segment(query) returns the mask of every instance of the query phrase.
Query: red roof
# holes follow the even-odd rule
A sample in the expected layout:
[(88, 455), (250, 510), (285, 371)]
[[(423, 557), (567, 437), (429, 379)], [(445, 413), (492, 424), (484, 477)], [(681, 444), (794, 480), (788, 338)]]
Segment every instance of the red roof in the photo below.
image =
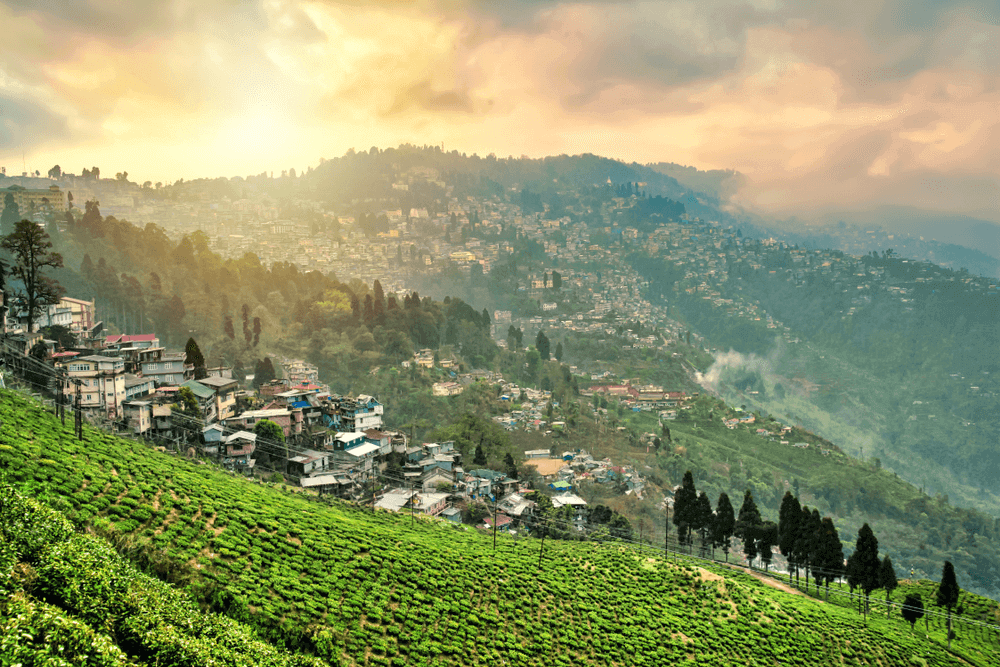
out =
[(73, 351), (66, 351), (64, 352), (60, 352), (52, 354), (52, 358), (59, 358), (77, 356), (81, 353)]

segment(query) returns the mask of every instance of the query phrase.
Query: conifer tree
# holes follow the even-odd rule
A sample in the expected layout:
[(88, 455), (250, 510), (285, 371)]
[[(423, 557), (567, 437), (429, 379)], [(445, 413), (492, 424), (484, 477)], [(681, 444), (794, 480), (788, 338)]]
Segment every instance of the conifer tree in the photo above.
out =
[(844, 561), (843, 548), (833, 521), (829, 516), (822, 519), (820, 532), (821, 552), (818, 565), (822, 568), (821, 577), (826, 589), (827, 600), (829, 595), (829, 584), (844, 571)]
[(193, 365), (196, 380), (205, 378), (208, 374), (205, 367), (206, 365), (204, 357), (197, 343), (191, 336), (185, 346), (185, 362)]
[(701, 539), (702, 555), (706, 550), (706, 542), (708, 534), (711, 530), (714, 517), (710, 501), (706, 493), (703, 490), (698, 496), (696, 501), (692, 527), (698, 531)]
[(766, 521), (761, 524), (756, 531), (757, 551), (765, 567), (765, 572), (767, 572), (773, 555), (772, 549), (778, 543), (778, 525), (772, 521)]
[(691, 530), (696, 509), (697, 495), (692, 474), (690, 470), (684, 473), (681, 486), (674, 493), (674, 508), (673, 523), (677, 527), (678, 541), (681, 545), (689, 543)]
[(734, 511), (730, 500), (727, 493), (721, 493), (717, 502), (714, 520), (713, 521), (713, 545), (723, 549), (727, 563), (730, 546), (730, 540), (733, 534), (735, 526), (735, 520)]
[(779, 535), (778, 544), (780, 552), (787, 560), (790, 567), (794, 569), (797, 584), (798, 581), (798, 570), (795, 546), (798, 535), (798, 528), (801, 511), (799, 501), (790, 491), (786, 491), (779, 509)]
[(957, 604), (960, 592), (953, 565), (950, 561), (945, 561), (943, 569), (942, 579), (937, 592), (937, 596), (936, 600), (938, 605), (946, 607), (948, 611), (947, 623), (948, 648), (951, 649), (951, 641), (953, 636), (952, 629), (951, 615), (953, 607)]
[(734, 534), (743, 541), (744, 553), (747, 557), (750, 566), (757, 555), (756, 544), (757, 531), (762, 522), (760, 513), (757, 507), (750, 490), (746, 490), (743, 503), (739, 512), (735, 526)]
[(887, 618), (889, 618), (889, 598), (891, 593), (898, 585), (896, 574), (890, 558), (887, 554), (881, 562), (879, 573), (879, 587), (885, 590), (886, 594), (887, 612)]
[(869, 608), (869, 597), (871, 592), (879, 587), (879, 576), (880, 564), (878, 556), (878, 541), (868, 523), (865, 523), (859, 531), (854, 554), (857, 558), (857, 581), (865, 596), (864, 610), (866, 615)]

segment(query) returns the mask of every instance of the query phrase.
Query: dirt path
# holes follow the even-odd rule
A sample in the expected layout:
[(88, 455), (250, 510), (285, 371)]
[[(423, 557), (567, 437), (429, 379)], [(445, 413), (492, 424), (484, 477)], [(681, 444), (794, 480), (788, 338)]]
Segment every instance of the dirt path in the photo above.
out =
[(735, 567), (734, 569), (741, 571), (751, 576), (764, 584), (787, 593), (804, 596), (805, 593), (785, 583), (770, 577), (761, 572), (747, 568), (741, 567)]

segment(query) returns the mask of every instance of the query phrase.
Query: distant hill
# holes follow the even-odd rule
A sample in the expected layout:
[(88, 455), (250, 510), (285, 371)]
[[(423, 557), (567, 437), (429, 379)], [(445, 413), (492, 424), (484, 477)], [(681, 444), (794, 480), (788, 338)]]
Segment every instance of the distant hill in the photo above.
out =
[(889, 233), (904, 234), (946, 244), (955, 244), (984, 253), (996, 259), (1000, 259), (1000, 224), (985, 220), (957, 214), (944, 213), (900, 206), (881, 206), (866, 210), (852, 210), (828, 211), (813, 218), (822, 224), (833, 224), (841, 220), (847, 223), (861, 226), (870, 225), (880, 226)]

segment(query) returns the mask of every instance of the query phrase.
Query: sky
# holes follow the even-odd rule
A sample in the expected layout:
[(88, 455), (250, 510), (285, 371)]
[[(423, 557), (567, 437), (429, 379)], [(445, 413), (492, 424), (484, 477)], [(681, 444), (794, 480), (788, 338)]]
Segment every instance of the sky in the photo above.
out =
[(834, 208), (894, 204), (961, 213), (1000, 222), (1000, 2), (715, 0), (558, 2), (542, 0), (399, 0), (374, 3), (348, 0), (0, 0), (4, 46), (0, 53), (0, 163), (10, 175), (58, 165), (73, 174), (97, 165), (104, 176), (125, 170), (138, 183), (299, 170), (354, 149), (431, 143), (468, 153), (527, 156), (591, 153), (642, 163), (666, 161), (708, 169), (736, 169), (748, 178), (732, 203), (784, 215)]

